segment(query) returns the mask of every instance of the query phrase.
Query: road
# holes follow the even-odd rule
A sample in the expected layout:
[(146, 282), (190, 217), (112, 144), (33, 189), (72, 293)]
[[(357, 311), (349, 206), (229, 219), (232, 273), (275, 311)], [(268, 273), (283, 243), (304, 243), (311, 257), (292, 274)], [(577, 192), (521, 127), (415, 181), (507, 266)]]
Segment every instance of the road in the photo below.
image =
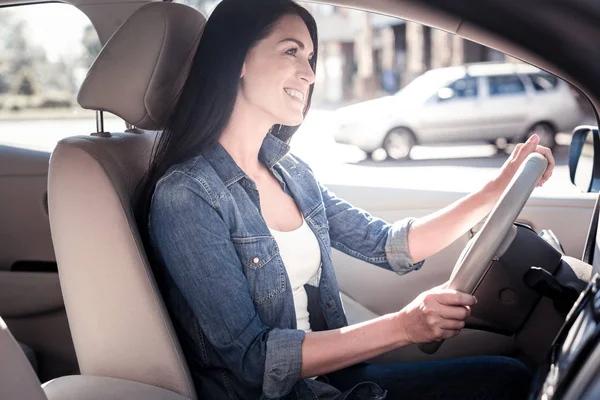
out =
[[(434, 189), (448, 191), (470, 192), (476, 190), (495, 177), (510, 153), (499, 153), (495, 147), (490, 145), (475, 145), (469, 146), (443, 145), (432, 147), (415, 147), (411, 153), (411, 159), (402, 161), (375, 161), (365, 159), (364, 153), (354, 146), (336, 144), (327, 132), (327, 115), (322, 112), (316, 117), (310, 115), (292, 140), (292, 151), (298, 154), (310, 164), (324, 183), (355, 184), (366, 186), (378, 186), (414, 189)], [(570, 134), (558, 134), (557, 139), (558, 146), (554, 150), (556, 165), (554, 173), (542, 188), (535, 189), (536, 193), (545, 195), (572, 194), (581, 193), (581, 190), (570, 182), (568, 163)], [(591, 160), (582, 160), (581, 171), (591, 170)]]
[[(421, 158), (416, 160), (378, 162), (367, 160), (331, 165), (318, 165), (315, 169), (318, 175), (324, 176), (323, 181), (331, 183), (348, 184), (358, 184), (366, 186), (380, 186), (413, 189), (434, 189), (448, 191), (468, 192), (476, 190), (495, 177), (507, 158), (509, 154), (499, 154), (490, 146), (466, 146), (462, 148), (443, 147), (414, 149)], [(549, 181), (541, 188), (535, 190), (541, 194), (554, 194), (581, 193), (580, 189), (571, 184), (569, 175), (568, 162), (568, 146), (558, 146), (553, 153), (557, 164), (555, 170)], [(453, 155), (447, 158), (437, 157), (441, 151)], [(339, 149), (343, 152), (354, 153), (353, 149)]]
[[(401, 161), (379, 161), (365, 160), (364, 153), (355, 147), (333, 143), (328, 124), (328, 112), (316, 110), (311, 113), (292, 141), (292, 151), (310, 164), (321, 181), (325, 183), (356, 184), (367, 186), (380, 186), (423, 189), (432, 189), (467, 192), (477, 189), (494, 177), (507, 158), (509, 154), (498, 154), (493, 146), (456, 146), (418, 147), (413, 150), (411, 160)], [(95, 130), (95, 120), (67, 119), (61, 120), (11, 121), (0, 121), (0, 144), (23, 147), (46, 151), (51, 151), (61, 138), (79, 134), (89, 134)], [(545, 193), (577, 193), (581, 191), (570, 183), (568, 168), (568, 146), (563, 145), (557, 147), (554, 154), (557, 162), (555, 173), (544, 187), (536, 190)], [(123, 123), (115, 119), (108, 119), (105, 124), (107, 130), (117, 131), (123, 129)], [(568, 136), (561, 141), (568, 145)]]

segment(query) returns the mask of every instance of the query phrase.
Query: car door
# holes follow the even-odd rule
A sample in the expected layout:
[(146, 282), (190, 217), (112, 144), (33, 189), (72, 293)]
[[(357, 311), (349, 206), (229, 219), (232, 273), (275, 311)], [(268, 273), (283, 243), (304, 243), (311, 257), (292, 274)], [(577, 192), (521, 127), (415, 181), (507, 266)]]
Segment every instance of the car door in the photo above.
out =
[(516, 138), (523, 134), (525, 126), (532, 112), (530, 95), (522, 78), (516, 74), (506, 74), (504, 75), (492, 75), (483, 77), (483, 84), (482, 101), (480, 110), (481, 114), (481, 123), (480, 127), (482, 135), (491, 140), (499, 138)]
[(439, 143), (477, 140), (480, 126), (480, 108), (481, 104), (480, 97), (479, 81), (477, 77), (466, 76), (452, 82), (444, 87), (427, 101), (419, 114), (419, 137), (422, 143)]
[[(476, 230), (464, 235), (444, 250), (426, 260), (421, 269), (401, 276), (358, 260), (335, 250), (332, 255), (346, 314), (350, 323), (357, 323), (401, 310), (422, 292), (447, 281), (461, 252)], [(393, 187), (377, 185), (377, 181), (385, 180), (389, 183), (392, 172), (376, 179), (372, 178), (367, 182), (362, 181), (360, 174), (354, 173), (352, 177), (353, 182), (328, 184), (328, 188), (338, 196), (384, 220), (391, 222), (408, 217), (420, 217), (433, 213), (468, 194), (460, 189), (452, 191), (447, 184), (436, 189), (434, 181), (422, 176), (421, 190), (402, 183), (406, 180), (400, 170), (395, 174), (397, 185)], [(567, 254), (577, 258), (581, 257), (596, 197), (596, 194), (577, 194), (575, 190), (559, 195), (555, 193), (549, 195), (540, 190), (535, 192), (517, 219), (529, 225), (538, 232), (543, 229), (551, 229), (560, 240)], [(382, 362), (397, 362), (420, 361), (453, 357), (496, 354), (509, 354), (515, 350), (513, 338), (499, 334), (465, 328), (457, 337), (447, 341), (435, 355), (425, 355), (413, 344), (376, 358)], [(564, 186), (568, 185), (568, 176), (561, 170), (553, 180), (564, 179)], [(437, 170), (457, 168), (450, 162), (437, 165)], [(471, 180), (475, 174), (471, 172), (454, 179)], [(443, 174), (439, 180), (453, 181), (450, 174)]]

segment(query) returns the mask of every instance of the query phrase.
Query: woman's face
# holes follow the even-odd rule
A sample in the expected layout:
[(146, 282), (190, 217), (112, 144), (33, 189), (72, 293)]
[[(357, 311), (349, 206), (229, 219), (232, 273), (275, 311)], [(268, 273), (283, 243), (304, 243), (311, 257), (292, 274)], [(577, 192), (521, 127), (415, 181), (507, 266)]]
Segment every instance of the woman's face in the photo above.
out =
[(260, 41), (249, 51), (243, 66), (239, 97), (240, 95), (245, 103), (260, 112), (274, 124), (279, 124), (291, 126), (299, 125), (304, 120), (303, 112), (306, 106), (310, 85), (314, 83), (315, 76), (309, 62), (313, 56), (313, 44), (307, 27), (302, 18), (296, 15), (286, 15), (280, 19), (269, 36)]

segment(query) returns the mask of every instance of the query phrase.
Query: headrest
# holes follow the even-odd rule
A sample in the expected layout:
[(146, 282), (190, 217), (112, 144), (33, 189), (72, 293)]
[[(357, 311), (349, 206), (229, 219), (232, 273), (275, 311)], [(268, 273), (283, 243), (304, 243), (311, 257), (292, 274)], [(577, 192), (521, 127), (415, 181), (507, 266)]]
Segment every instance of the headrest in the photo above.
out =
[(184, 83), (206, 19), (200, 12), (188, 6), (176, 3), (154, 2), (142, 6), (127, 19), (110, 38), (97, 57), (90, 69), (78, 93), (78, 102), (83, 108), (111, 112), (131, 124), (144, 129), (155, 130), (161, 128)]

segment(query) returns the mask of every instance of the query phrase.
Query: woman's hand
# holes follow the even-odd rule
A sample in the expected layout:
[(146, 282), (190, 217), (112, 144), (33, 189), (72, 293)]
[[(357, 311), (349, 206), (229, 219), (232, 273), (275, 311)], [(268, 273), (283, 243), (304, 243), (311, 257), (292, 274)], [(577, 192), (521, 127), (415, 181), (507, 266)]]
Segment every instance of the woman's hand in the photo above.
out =
[(539, 137), (534, 133), (525, 143), (518, 143), (510, 156), (502, 167), (498, 176), (493, 182), (494, 189), (500, 194), (504, 191), (516, 173), (519, 168), (525, 160), (531, 153), (536, 152), (544, 156), (548, 161), (548, 165), (543, 175), (537, 185), (539, 187), (543, 185), (551, 176), (555, 165), (555, 161), (550, 149), (546, 147), (538, 145), (539, 141)]
[(446, 288), (446, 283), (422, 293), (402, 310), (395, 315), (399, 323), (399, 327), (404, 334), (404, 339), (411, 343), (426, 343), (448, 339), (457, 335), (464, 326), (467, 318), (471, 313), (470, 307), (477, 303), (474, 296)]

